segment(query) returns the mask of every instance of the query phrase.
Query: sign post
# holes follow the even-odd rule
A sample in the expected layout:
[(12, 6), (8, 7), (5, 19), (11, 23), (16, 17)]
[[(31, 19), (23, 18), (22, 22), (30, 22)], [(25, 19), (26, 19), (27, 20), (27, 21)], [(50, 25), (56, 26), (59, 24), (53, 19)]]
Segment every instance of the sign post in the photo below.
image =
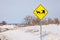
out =
[(41, 22), (43, 21), (40, 21), (40, 39), (42, 40), (42, 23)]
[(42, 21), (44, 17), (48, 14), (48, 12), (44, 7), (44, 6), (40, 4), (33, 12), (40, 20), (40, 39), (42, 40)]

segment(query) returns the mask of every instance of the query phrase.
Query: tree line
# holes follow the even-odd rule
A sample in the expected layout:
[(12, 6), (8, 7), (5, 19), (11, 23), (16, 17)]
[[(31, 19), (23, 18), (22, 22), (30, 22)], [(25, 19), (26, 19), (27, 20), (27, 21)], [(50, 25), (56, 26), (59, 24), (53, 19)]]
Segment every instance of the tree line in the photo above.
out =
[[(38, 25), (42, 24), (43, 25), (54, 24), (60, 24), (60, 20), (57, 18), (52, 19), (50, 18), (46, 19), (46, 18), (41, 21), (41, 20), (34, 16), (27, 16), (22, 20), (24, 20), (23, 23), (20, 24), (27, 25)], [(5, 21), (2, 21), (0, 24), (0, 25), (4, 25), (9, 24)], [(18, 24), (17, 23), (17, 25), (18, 25)]]
[[(46, 19), (46, 18), (42, 20), (42, 21), (37, 18), (33, 16), (26, 16), (24, 19), (24, 24), (27, 25), (40, 25), (42, 22), (42, 25), (54, 24), (60, 24), (60, 20), (57, 18), (52, 19), (50, 18)], [(40, 23), (40, 21), (41, 21), (41, 22)]]

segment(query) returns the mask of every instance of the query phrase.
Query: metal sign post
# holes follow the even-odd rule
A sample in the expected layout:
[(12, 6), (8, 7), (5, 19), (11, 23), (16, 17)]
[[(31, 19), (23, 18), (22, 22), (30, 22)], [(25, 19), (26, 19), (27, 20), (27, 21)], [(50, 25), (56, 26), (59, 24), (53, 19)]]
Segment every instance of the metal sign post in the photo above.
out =
[(42, 40), (42, 21), (40, 21), (40, 39)]

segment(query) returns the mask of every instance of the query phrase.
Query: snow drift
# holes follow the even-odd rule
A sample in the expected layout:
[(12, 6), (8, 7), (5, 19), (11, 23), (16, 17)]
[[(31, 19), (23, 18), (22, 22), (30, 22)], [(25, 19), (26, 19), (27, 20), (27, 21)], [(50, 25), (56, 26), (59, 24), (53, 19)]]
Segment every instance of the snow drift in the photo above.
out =
[[(19, 29), (6, 31), (1, 33), (0, 34), (5, 35), (12, 40), (40, 40), (40, 26), (38, 25), (34, 26), (30, 26), (26, 27), (20, 27)], [(45, 40), (60, 40), (60, 25), (51, 24), (49, 25), (43, 25), (42, 28), (42, 39)]]

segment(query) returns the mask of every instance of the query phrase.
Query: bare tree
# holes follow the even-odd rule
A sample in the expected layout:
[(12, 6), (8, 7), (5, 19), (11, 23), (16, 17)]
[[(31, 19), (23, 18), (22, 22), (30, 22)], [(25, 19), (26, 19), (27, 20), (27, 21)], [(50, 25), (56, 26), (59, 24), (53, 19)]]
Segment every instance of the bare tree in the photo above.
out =
[(28, 24), (30, 25), (32, 21), (32, 17), (30, 16), (26, 16), (24, 19), (25, 24), (29, 25)]
[(26, 16), (24, 19), (25, 24), (30, 25), (35, 25), (39, 24), (39, 21), (41, 21), (37, 18), (33, 16)]
[(55, 18), (54, 21), (55, 24), (59, 24), (59, 19), (57, 18)]
[(48, 24), (53, 24), (53, 20), (50, 18), (48, 18)]
[(2, 21), (2, 24), (5, 25), (7, 24), (6, 21)]

